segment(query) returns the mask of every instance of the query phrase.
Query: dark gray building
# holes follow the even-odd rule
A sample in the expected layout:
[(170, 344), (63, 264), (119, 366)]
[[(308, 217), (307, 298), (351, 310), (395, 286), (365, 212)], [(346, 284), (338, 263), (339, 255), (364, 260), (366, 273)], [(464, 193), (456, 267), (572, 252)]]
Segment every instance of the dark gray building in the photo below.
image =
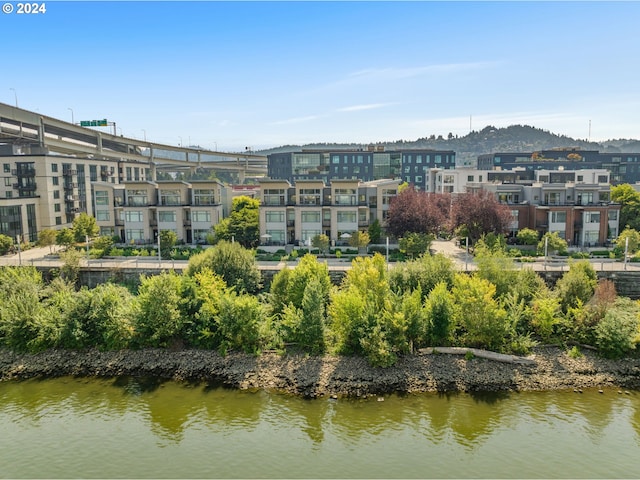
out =
[(387, 150), (379, 146), (363, 149), (347, 149), (303, 150), (296, 152), (279, 153), (267, 155), (268, 178), (286, 180), (294, 184), (297, 180), (315, 179), (322, 180), (326, 183), (330, 183), (332, 179), (357, 179), (365, 182), (383, 179), (400, 179), (414, 185), (418, 188), (424, 189), (427, 173), (430, 168), (455, 169), (455, 151), (419, 150)]

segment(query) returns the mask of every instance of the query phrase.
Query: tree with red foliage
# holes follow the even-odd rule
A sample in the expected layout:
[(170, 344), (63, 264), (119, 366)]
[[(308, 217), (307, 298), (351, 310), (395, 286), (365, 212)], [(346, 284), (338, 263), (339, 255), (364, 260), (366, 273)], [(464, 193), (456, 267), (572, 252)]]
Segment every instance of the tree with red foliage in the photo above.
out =
[(467, 193), (456, 195), (453, 200), (450, 219), (452, 227), (462, 229), (471, 242), (474, 243), (482, 237), (482, 235), (489, 233), (502, 234), (506, 233), (513, 219), (510, 209), (506, 205), (499, 203), (494, 194), (485, 191), (481, 191), (477, 193)]
[(415, 233), (436, 234), (445, 228), (450, 206), (450, 194), (427, 193), (423, 191), (418, 191), (412, 186), (404, 189), (391, 201), (387, 219), (387, 231), (397, 238), (401, 238), (407, 233)]

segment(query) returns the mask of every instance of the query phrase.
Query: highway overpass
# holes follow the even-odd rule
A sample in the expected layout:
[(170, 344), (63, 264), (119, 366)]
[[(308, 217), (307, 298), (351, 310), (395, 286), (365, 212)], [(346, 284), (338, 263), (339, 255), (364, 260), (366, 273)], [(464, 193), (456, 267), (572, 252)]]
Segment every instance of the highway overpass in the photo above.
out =
[(120, 136), (113, 134), (46, 116), (41, 114), (0, 103), (0, 144), (7, 143), (30, 149), (35, 152), (69, 155), (81, 158), (99, 158), (111, 160), (124, 160), (148, 164), (152, 170), (172, 170), (206, 168), (222, 171), (238, 172), (241, 177), (250, 176), (265, 176), (267, 172), (267, 157), (249, 152), (231, 153), (184, 147), (180, 147)]

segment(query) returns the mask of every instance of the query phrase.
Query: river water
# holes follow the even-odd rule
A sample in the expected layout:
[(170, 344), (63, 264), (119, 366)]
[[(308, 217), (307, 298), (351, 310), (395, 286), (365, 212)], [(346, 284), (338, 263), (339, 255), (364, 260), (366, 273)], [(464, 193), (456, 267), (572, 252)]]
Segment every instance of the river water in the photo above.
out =
[(568, 391), (486, 394), (429, 394), (375, 397), (364, 399), (326, 399), (308, 400), (277, 393), (239, 391), (199, 384), (186, 384), (145, 379), (85, 379), (67, 378), (0, 383), (0, 478), (507, 478), (638, 478), (640, 474), (640, 392), (596, 391)]

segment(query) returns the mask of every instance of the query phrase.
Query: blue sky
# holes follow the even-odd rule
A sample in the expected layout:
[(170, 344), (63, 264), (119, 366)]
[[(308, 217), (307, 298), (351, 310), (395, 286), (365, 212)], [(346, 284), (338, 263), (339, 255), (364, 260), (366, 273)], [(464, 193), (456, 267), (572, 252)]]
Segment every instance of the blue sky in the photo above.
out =
[(324, 2), (85, 2), (47, 1), (44, 15), (0, 14), (3, 43), (0, 73), (0, 102), (14, 104), (16, 97), (20, 107), (70, 121), (73, 109), (74, 121), (106, 118), (117, 123), (118, 134), (172, 144), (194, 144), (231, 151), (316, 142), (374, 142), (452, 134), (463, 135), (488, 125), (525, 124), (586, 140), (591, 122), (591, 140), (640, 137), (640, 3), (636, 2)]

